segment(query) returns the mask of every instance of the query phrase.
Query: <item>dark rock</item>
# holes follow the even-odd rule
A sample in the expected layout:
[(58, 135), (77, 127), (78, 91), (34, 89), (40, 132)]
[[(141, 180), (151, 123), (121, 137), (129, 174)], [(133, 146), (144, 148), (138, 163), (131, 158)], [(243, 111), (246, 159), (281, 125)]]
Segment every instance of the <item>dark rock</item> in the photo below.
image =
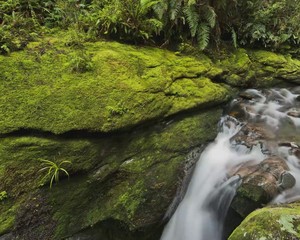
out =
[(295, 110), (291, 110), (286, 114), (292, 117), (300, 118), (300, 112), (297, 108), (297, 110), (293, 109)]
[(270, 154), (276, 151), (277, 145), (275, 139), (276, 141), (276, 136), (274, 132), (270, 129), (265, 127), (264, 125), (256, 123), (247, 123), (231, 140), (232, 142), (237, 144), (247, 146), (245, 147), (251, 148), (259, 144), (262, 147), (263, 151), (264, 151)]
[(289, 173), (289, 169), (284, 159), (274, 156), (272, 156), (264, 160), (259, 164), (252, 166), (243, 166), (233, 174), (242, 176), (242, 182), (241, 186), (237, 189), (237, 194), (232, 203), (231, 207), (243, 217), (245, 217), (251, 212), (257, 208), (262, 206), (267, 203), (282, 191), (293, 187), (295, 183), (294, 177)]

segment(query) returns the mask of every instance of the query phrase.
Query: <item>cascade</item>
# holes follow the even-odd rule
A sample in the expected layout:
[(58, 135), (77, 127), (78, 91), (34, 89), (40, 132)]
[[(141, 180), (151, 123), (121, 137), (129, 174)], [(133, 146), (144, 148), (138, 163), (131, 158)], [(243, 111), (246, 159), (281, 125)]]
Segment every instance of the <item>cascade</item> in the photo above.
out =
[[(260, 90), (250, 89), (240, 94), (240, 97), (232, 101), (225, 116), (220, 120), (220, 130), (215, 140), (206, 147), (196, 165), (192, 177), (185, 195), (175, 212), (164, 229), (161, 240), (204, 240), (211, 239), (215, 240), (222, 239), (223, 226), (227, 211), (236, 192), (243, 180), (239, 174), (233, 174), (246, 165), (257, 165), (270, 156), (276, 155), (285, 160), (289, 168), (289, 172), (296, 180), (295, 186), (287, 190), (283, 191), (274, 198), (272, 202), (277, 203), (289, 202), (299, 198), (300, 190), (300, 153), (299, 146), (292, 141), (300, 142), (300, 138), (294, 137), (299, 135), (300, 123), (300, 103), (299, 98), (300, 88), (292, 89), (275, 89), (259, 91)], [(252, 124), (275, 135), (271, 140), (264, 140), (258, 144), (248, 144), (246, 139), (252, 139), (256, 132), (244, 131), (247, 136), (240, 137), (242, 130), (247, 124)], [(297, 155), (294, 151), (298, 151)]]

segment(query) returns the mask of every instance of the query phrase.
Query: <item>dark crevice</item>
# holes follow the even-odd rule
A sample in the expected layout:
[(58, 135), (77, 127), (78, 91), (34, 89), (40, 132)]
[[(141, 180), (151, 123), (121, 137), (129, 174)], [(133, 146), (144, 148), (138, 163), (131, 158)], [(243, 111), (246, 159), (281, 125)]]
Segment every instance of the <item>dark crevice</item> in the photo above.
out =
[(158, 118), (153, 119), (141, 122), (138, 124), (133, 126), (129, 126), (108, 132), (97, 132), (86, 130), (73, 130), (60, 134), (56, 134), (49, 131), (40, 130), (36, 129), (29, 129), (21, 128), (18, 130), (3, 134), (0, 135), (0, 138), (13, 137), (31, 136), (36, 137), (50, 138), (69, 139), (98, 139), (112, 137), (116, 137), (125, 134), (130, 134), (134, 133), (138, 131), (144, 131), (149, 129), (156, 130), (161, 130), (173, 122), (181, 121), (185, 118), (194, 116), (204, 112), (211, 111), (218, 108), (226, 103), (215, 104), (213, 103), (206, 103), (205, 106), (199, 106), (182, 111), (171, 115), (166, 117)]

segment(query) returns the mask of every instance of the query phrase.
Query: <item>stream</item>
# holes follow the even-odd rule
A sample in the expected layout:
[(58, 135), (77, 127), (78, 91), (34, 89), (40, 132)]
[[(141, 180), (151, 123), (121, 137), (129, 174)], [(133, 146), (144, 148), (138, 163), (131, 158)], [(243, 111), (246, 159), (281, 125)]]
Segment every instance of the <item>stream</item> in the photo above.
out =
[[(196, 165), (186, 193), (164, 230), (160, 240), (206, 240), (211, 239), (216, 240), (223, 239), (223, 227), (227, 212), (238, 188), (244, 181), (243, 168), (257, 166), (270, 156), (277, 156), (284, 161), (289, 170), (282, 173), (278, 179), (278, 189), (282, 187), (276, 196), (272, 199), (272, 203), (280, 203), (291, 202), (299, 199), (300, 189), (300, 149), (298, 145), (300, 141), (300, 103), (299, 99), (300, 88), (293, 88), (289, 89), (274, 89), (261, 91), (253, 89), (246, 90), (233, 100), (219, 123), (219, 132), (215, 140), (206, 147)], [(290, 183), (291, 187), (285, 187), (286, 182)], [(260, 131), (252, 130), (253, 129), (260, 129)]]

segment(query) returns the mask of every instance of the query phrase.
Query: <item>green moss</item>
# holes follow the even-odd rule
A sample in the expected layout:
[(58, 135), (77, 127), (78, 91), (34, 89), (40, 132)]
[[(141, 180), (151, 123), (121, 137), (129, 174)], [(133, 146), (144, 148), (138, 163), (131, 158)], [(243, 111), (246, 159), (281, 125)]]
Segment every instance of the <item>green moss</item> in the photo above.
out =
[(260, 50), (258, 51), (253, 51), (251, 55), (252, 58), (256, 61), (265, 65), (270, 66), (275, 68), (280, 67), (281, 67), (287, 62), (286, 58), (282, 55), (267, 51)]
[[(83, 129), (106, 132), (132, 126), (151, 119), (160, 118), (184, 110), (190, 107), (201, 107), (205, 102), (212, 103), (211, 92), (220, 91), (218, 95), (214, 96), (217, 103), (224, 102), (226, 90), (219, 85), (197, 79), (203, 83), (201, 87), (194, 86), (193, 92), (189, 96), (190, 104), (186, 105), (178, 104), (183, 101), (173, 96), (166, 96), (165, 92), (176, 79), (184, 77), (189, 78), (204, 76), (211, 69), (212, 62), (207, 58), (199, 59), (183, 56), (179, 57), (169, 51), (152, 48), (140, 48), (112, 42), (104, 42), (86, 43), (80, 51), (90, 58), (92, 69), (82, 73), (74, 72), (74, 55), (78, 50), (66, 46), (67, 41), (63, 35), (56, 38), (52, 37), (43, 39), (40, 43), (30, 44), (25, 51), (17, 52), (5, 57), (0, 56), (0, 120), (0, 132), (6, 133), (21, 129), (35, 129), (52, 132), (57, 134), (74, 130)], [(202, 93), (200, 103), (198, 96), (194, 96), (195, 90)]]
[(108, 219), (114, 219), (120, 221), (133, 231), (160, 221), (162, 214), (167, 208), (173, 198), (179, 183), (177, 178), (182, 175), (185, 158), (190, 149), (214, 138), (216, 134), (216, 126), (222, 111), (216, 108), (212, 110), (182, 118), (176, 118), (167, 123), (163, 123), (129, 134), (125, 133), (104, 141), (97, 140), (102, 153), (94, 158), (95, 166), (86, 174), (78, 176), (71, 176), (70, 181), (62, 181), (50, 191), (47, 191), (47, 197), (54, 210), (54, 219), (57, 223), (56, 238), (60, 239), (80, 230), (97, 224)]
[(298, 239), (300, 236), (299, 232), (300, 222), (300, 211), (299, 204), (290, 204), (285, 206), (275, 207), (269, 207), (257, 210), (250, 214), (234, 231), (229, 238), (229, 240), (241, 240), (243, 239), (248, 240), (261, 239), (259, 238), (270, 239)]
[(7, 203), (0, 203), (0, 213), (1, 211), (0, 218), (0, 236), (11, 231), (14, 225), (15, 221), (15, 217), (16, 213), (17, 205), (13, 206), (11, 204)]

